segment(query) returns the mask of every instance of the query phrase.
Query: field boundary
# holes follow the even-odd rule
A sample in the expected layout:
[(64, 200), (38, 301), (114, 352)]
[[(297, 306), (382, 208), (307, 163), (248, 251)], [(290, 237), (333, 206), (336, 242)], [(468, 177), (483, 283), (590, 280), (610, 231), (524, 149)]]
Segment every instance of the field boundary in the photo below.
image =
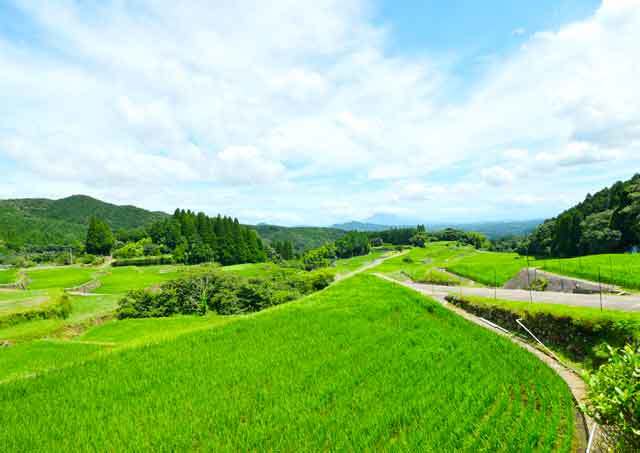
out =
[(397, 281), (378, 273), (374, 273), (375, 276), (382, 279), (405, 287), (438, 301), (442, 306), (473, 323), (508, 339), (517, 345), (534, 355), (541, 361), (558, 374), (565, 382), (569, 388), (576, 405), (575, 410), (576, 417), (574, 430), (579, 443), (578, 448), (582, 451), (586, 451), (589, 437), (589, 433), (596, 424), (580, 410), (580, 406), (586, 402), (586, 384), (582, 378), (575, 371), (568, 368), (554, 358), (515, 336), (513, 333), (506, 333), (502, 330), (487, 323), (480, 318), (457, 307), (449, 303), (440, 296), (426, 293), (404, 282)]

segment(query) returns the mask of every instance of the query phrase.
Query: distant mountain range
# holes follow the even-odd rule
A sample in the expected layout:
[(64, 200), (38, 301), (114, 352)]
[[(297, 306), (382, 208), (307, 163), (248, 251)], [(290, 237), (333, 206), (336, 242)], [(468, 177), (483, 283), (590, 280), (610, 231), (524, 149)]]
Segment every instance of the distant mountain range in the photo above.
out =
[(368, 232), (381, 231), (396, 227), (414, 227), (418, 224), (425, 224), (426, 228), (433, 231), (441, 230), (447, 228), (454, 228), (469, 231), (473, 231), (481, 233), (492, 239), (514, 235), (518, 236), (525, 235), (531, 232), (544, 221), (539, 219), (522, 221), (501, 221), (469, 223), (431, 223), (420, 221), (412, 221), (408, 219), (403, 219), (390, 215), (381, 214), (372, 217), (363, 222), (354, 221), (332, 225), (332, 228), (341, 229), (347, 231), (359, 231)]
[[(0, 200), (0, 241), (15, 247), (26, 245), (38, 246), (53, 245), (78, 245), (84, 241), (89, 220), (93, 215), (106, 221), (113, 230), (140, 228), (148, 226), (154, 222), (169, 217), (167, 213), (150, 211), (134, 206), (121, 206), (109, 203), (84, 195), (74, 195), (57, 200), (39, 198)], [(391, 215), (379, 214), (363, 222), (348, 222), (328, 228), (322, 227), (285, 227), (263, 224), (252, 226), (266, 242), (283, 241), (291, 241), (298, 252), (332, 241), (344, 235), (346, 231), (380, 231), (395, 226), (407, 225), (412, 226), (422, 222), (417, 222)], [(541, 221), (534, 220), (521, 222), (490, 222), (459, 224), (427, 224), (427, 229), (434, 230), (452, 227), (480, 232), (491, 238), (495, 238), (509, 235), (519, 235), (531, 232)]]

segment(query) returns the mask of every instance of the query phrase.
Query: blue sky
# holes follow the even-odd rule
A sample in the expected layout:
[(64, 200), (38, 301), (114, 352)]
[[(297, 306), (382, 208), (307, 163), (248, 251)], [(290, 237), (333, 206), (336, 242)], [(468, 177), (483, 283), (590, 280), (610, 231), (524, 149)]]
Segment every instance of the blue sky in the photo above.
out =
[(313, 2), (240, 0), (233, 2), (192, 1), (189, 9), (168, 1), (0, 1), (0, 198), (61, 197), (80, 192), (113, 202), (169, 211), (179, 207), (236, 215), (244, 222), (322, 225), (385, 214), (428, 222), (529, 219), (551, 216), (602, 187), (640, 170), (640, 53), (640, 0), (438, 1), (317, 0)]

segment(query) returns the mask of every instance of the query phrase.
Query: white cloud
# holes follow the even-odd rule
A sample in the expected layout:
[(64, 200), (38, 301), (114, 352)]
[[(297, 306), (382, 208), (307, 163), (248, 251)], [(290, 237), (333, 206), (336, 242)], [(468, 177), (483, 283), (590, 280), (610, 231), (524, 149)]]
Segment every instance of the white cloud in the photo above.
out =
[(610, 161), (619, 158), (624, 154), (620, 151), (615, 149), (603, 149), (598, 146), (591, 143), (583, 142), (570, 142), (564, 149), (554, 152), (542, 152), (537, 154), (534, 158), (534, 164), (544, 169), (553, 168), (557, 166), (564, 167), (577, 166)]
[(514, 182), (515, 176), (512, 172), (500, 166), (491, 166), (493, 167), (486, 168), (481, 171), (481, 175), (483, 180), (488, 184), (495, 186), (501, 186), (508, 185)]
[[(523, 46), (508, 55), (498, 56), (488, 71), (471, 82), (468, 96), (449, 96), (450, 81), (458, 78), (436, 60), (389, 53), (386, 27), (371, 24), (369, 0), (319, 0), (311, 3), (291, 0), (218, 2), (192, 1), (187, 9), (177, 2), (157, 1), (95, 3), (35, 0), (15, 2), (37, 29), (34, 48), (0, 34), (0, 90), (3, 94), (0, 157), (12, 162), (20, 172), (59, 188), (72, 179), (86, 192), (149, 202), (180, 204), (183, 199), (215, 210), (253, 204), (253, 215), (292, 212), (296, 222), (320, 220), (310, 207), (337, 198), (356, 213), (372, 212), (377, 203), (434, 206), (442, 200), (455, 200), (457, 209), (476, 208), (517, 177), (519, 184), (536, 185), (544, 173), (546, 186), (563, 188), (565, 172), (586, 164), (624, 171), (640, 161), (640, 54), (640, 0), (606, 0), (592, 17), (554, 30), (523, 36)], [(214, 187), (220, 199), (188, 192), (189, 183)], [(425, 183), (444, 173), (451, 174), (447, 185)], [(486, 184), (464, 184), (465, 179), (477, 177), (477, 168)], [(321, 194), (312, 193), (320, 183), (328, 189)], [(259, 204), (273, 203), (273, 210), (263, 210)], [(27, 193), (29, 184), (16, 181)], [(338, 214), (339, 206), (325, 208)]]
[(285, 174), (285, 167), (279, 162), (269, 158), (254, 147), (248, 146), (241, 147), (236, 146), (226, 148), (217, 155), (213, 162), (212, 174), (224, 182), (252, 184), (262, 184), (284, 182)]

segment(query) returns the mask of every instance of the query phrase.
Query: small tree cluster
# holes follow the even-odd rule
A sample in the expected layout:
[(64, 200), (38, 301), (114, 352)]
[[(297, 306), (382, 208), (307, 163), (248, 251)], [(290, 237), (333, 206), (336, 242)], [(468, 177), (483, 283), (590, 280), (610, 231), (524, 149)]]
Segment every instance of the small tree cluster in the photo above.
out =
[(104, 256), (109, 255), (114, 243), (114, 237), (108, 224), (104, 221), (93, 216), (90, 220), (86, 238), (85, 247), (86, 252), (90, 254)]
[(282, 241), (275, 241), (272, 243), (272, 247), (281, 259), (286, 260), (291, 260), (295, 258), (294, 248), (292, 242), (287, 240)]
[(203, 213), (197, 213), (178, 209), (171, 218), (154, 223), (147, 231), (155, 244), (160, 244), (173, 253), (176, 261), (192, 264), (214, 261), (227, 265), (251, 262), (261, 262), (266, 260), (266, 252), (261, 240), (254, 231), (239, 224), (238, 220), (223, 216), (209, 217)]
[(159, 291), (138, 290), (129, 292), (119, 303), (117, 314), (119, 319), (128, 318), (164, 317), (177, 314), (194, 315), (201, 315), (211, 310), (223, 315), (238, 314), (257, 311), (296, 299), (302, 296), (324, 288), (333, 281), (333, 274), (327, 271), (307, 272), (281, 269), (280, 271), (258, 278), (247, 278), (231, 273), (218, 271), (164, 283)]

